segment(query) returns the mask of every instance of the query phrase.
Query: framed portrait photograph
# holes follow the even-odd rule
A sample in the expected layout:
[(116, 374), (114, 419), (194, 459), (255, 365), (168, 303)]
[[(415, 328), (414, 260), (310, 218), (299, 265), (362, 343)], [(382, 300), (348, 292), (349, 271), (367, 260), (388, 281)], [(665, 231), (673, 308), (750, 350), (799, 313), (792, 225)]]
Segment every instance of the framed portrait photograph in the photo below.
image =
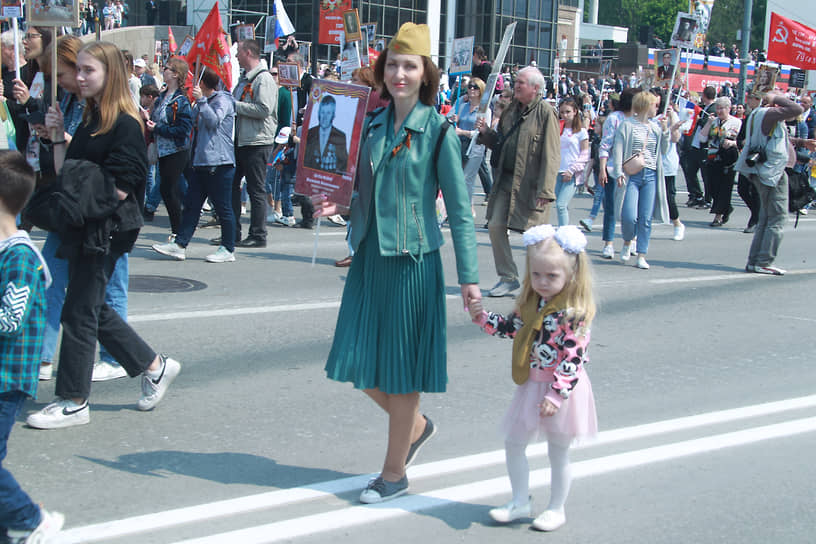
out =
[(326, 194), (330, 200), (345, 208), (350, 206), (359, 152), (359, 145), (370, 88), (339, 82), (319, 79), (313, 81), (307, 104), (299, 148), (295, 192), (309, 197), (319, 194)]
[(680, 12), (678, 12), (674, 28), (670, 41), (670, 46), (683, 49), (696, 49), (696, 40), (700, 27), (700, 20), (698, 15)]
[(343, 12), (343, 25), (346, 42), (353, 42), (361, 40), (361, 26), (359, 21), (358, 10), (356, 9), (352, 9)]
[(766, 64), (760, 64), (756, 70), (751, 95), (761, 97), (765, 95), (768, 92), (774, 89), (779, 72), (779, 67)]
[(303, 58), (303, 62), (307, 65), (311, 65), (311, 58), (310, 58), (312, 42), (299, 42), (298, 47), (298, 51)]
[(274, 44), (275, 37), (276, 17), (272, 15), (267, 15), (265, 19), (264, 43), (263, 52), (266, 53), (274, 52), (276, 48)]
[(475, 36), (468, 36), (470, 37), (454, 38), (452, 46), (452, 55), (450, 64), (449, 75), (458, 75), (471, 73), (472, 69), (473, 52)]
[(386, 49), (387, 45), (387, 40), (384, 38), (378, 38), (374, 43), (373, 49), (378, 53), (381, 53)]
[(27, 21), (30, 26), (58, 26), (79, 27), (79, 0), (29, 0)]
[(254, 25), (249, 24), (236, 25), (236, 36), (238, 41), (247, 40), (255, 40), (255, 32)]
[(299, 71), (297, 63), (279, 63), (278, 65), (279, 81), (279, 85), (287, 87), (300, 87), (300, 82)]
[(654, 86), (666, 87), (671, 84), (672, 77), (674, 73), (674, 67), (679, 59), (679, 51), (675, 49), (664, 49), (660, 50), (655, 50)]
[(362, 66), (360, 56), (359, 45), (360, 41), (353, 41), (349, 42), (344, 39), (344, 34), (339, 35), (341, 52), (340, 55), (340, 81), (350, 81), (354, 70)]
[(180, 56), (186, 57), (192, 48), (195, 39), (194, 36), (187, 34), (183, 40), (176, 54)]

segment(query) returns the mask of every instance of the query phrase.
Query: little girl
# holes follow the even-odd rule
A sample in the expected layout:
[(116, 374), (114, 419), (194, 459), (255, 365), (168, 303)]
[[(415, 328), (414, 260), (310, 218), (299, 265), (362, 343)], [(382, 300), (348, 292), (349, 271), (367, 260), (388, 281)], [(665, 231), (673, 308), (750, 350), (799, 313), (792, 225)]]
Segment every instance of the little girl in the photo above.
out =
[(503, 523), (532, 516), (531, 499), (529, 495), (529, 467), (525, 451), (529, 442), (541, 435), (546, 436), (551, 470), (551, 496), (548, 508), (533, 521), (533, 527), (542, 531), (554, 531), (566, 522), (564, 507), (571, 483), (568, 450), (574, 439), (592, 437), (597, 433), (597, 422), (592, 388), (584, 367), (588, 359), (589, 327), (595, 313), (589, 264), (585, 251), (587, 240), (577, 227), (568, 225), (555, 229), (550, 225), (540, 225), (527, 230), (522, 237), (527, 250), (527, 271), (516, 307), (509, 316), (485, 312), (480, 302), (470, 302), (471, 318), (488, 333), (497, 336), (513, 338), (512, 376), (518, 387), (502, 425), (505, 436), (506, 462), (514, 499), (503, 506), (491, 510), (490, 515), (496, 522)]

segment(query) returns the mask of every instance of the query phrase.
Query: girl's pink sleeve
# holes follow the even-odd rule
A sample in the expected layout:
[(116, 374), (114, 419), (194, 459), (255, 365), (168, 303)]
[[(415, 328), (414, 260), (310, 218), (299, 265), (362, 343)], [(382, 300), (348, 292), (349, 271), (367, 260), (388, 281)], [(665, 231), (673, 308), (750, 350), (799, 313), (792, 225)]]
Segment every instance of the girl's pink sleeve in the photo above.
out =
[(486, 333), (504, 338), (513, 338), (523, 325), (522, 321), (516, 313), (512, 313), (507, 316), (501, 314), (490, 312), (485, 312), (479, 324)]
[(590, 335), (581, 327), (581, 335), (576, 334), (576, 330), (571, 323), (567, 323), (560, 325), (560, 329), (554, 336), (559, 349), (558, 358), (558, 363), (554, 371), (554, 381), (551, 387), (551, 391), (547, 393), (546, 398), (552, 402), (555, 406), (560, 407), (561, 403), (567, 399), (584, 373), (584, 364), (588, 359), (587, 349)]

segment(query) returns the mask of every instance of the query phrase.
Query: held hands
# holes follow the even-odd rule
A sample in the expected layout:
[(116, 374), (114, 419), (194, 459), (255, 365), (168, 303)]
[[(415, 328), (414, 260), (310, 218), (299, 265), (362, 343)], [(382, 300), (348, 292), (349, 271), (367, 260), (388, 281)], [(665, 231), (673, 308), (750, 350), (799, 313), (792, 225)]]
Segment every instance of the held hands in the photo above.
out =
[(468, 311), (473, 322), (477, 324), (481, 324), (481, 320), (483, 316), (485, 311), (481, 302), (481, 300), (475, 300), (470, 303), (467, 307)]
[(545, 399), (542, 403), (539, 404), (540, 417), (550, 417), (554, 415), (558, 412), (558, 408), (549, 400)]
[(477, 284), (461, 284), (461, 291), (464, 308), (470, 312), (471, 316), (473, 316), (473, 307), (476, 306), (481, 308), (481, 300), (482, 296)]

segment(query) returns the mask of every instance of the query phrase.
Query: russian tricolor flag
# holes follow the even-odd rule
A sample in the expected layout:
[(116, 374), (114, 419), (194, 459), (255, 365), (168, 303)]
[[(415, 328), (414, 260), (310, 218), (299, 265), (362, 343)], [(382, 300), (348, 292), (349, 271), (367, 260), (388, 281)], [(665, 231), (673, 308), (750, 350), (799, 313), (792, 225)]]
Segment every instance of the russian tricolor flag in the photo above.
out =
[(686, 136), (692, 135), (696, 127), (700, 114), (703, 110), (695, 103), (689, 100), (681, 99), (679, 106), (678, 117), (683, 123), (680, 128)]
[(282, 0), (274, 0), (273, 13), (276, 17), (275, 28), (275, 46), (279, 48), (279, 38), (291, 35), (295, 33), (295, 29), (283, 5)]

